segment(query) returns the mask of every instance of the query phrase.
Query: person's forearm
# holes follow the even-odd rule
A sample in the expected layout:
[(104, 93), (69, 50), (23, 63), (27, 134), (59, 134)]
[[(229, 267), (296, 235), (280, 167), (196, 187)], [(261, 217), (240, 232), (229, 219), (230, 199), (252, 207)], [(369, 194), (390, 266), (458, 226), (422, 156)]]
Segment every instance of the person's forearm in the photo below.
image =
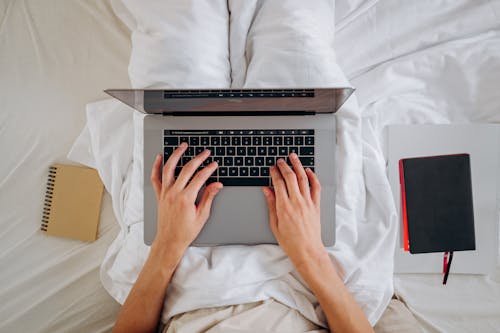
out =
[(372, 328), (361, 309), (347, 289), (337, 273), (326, 251), (323, 253), (314, 255), (305, 260), (300, 264), (296, 265), (299, 272), (316, 296), (327, 319), (331, 332), (373, 332)]
[(183, 253), (174, 253), (165, 249), (153, 245), (145, 265), (121, 310), (114, 327), (113, 332), (155, 332), (158, 324), (162, 308), (166, 290), (177, 265)]

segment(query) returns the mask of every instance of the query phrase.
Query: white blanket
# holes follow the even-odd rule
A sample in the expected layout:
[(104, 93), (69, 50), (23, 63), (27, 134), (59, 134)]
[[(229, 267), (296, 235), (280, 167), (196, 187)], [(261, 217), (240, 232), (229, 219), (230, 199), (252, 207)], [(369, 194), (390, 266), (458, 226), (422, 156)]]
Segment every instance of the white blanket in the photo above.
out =
[[(389, 185), (384, 172), (385, 163), (372, 127), (361, 119), (356, 97), (354, 95), (337, 115), (338, 162), (337, 217), (337, 243), (329, 251), (347, 286), (373, 324), (377, 321), (392, 295), (392, 257), (395, 241), (396, 216)], [(232, 85), (249, 87), (340, 86), (348, 83), (335, 61), (333, 49), (333, 1), (318, 2), (314, 9), (304, 8), (299, 1), (290, 1), (284, 4), (280, 1), (229, 1), (230, 14), (239, 20), (231, 21), (229, 41)], [(87, 106), (87, 125), (69, 155), (71, 159), (96, 167), (113, 199), (113, 209), (122, 228), (119, 235), (109, 249), (101, 269), (101, 279), (104, 286), (117, 301), (124, 302), (148, 254), (148, 247), (144, 245), (142, 238), (142, 116), (118, 102), (110, 100), (91, 104)], [(176, 314), (199, 308), (243, 303), (272, 298), (300, 311), (305, 317), (318, 324), (325, 326), (326, 322), (316, 300), (279, 247), (263, 245), (259, 246), (233, 246), (209, 248), (191, 248), (187, 251), (174, 276), (166, 296), (163, 321)], [(166, 61), (162, 85), (168, 87), (186, 87), (185, 76), (169, 67), (187, 68), (190, 63), (196, 63), (196, 57), (208, 58), (220, 56), (220, 50), (212, 48), (210, 43), (201, 46), (200, 54), (177, 56), (184, 51), (173, 41), (171, 45), (163, 44), (176, 54), (175, 61)], [(214, 76), (212, 71), (201, 71), (197, 77), (197, 87), (228, 86), (224, 76)], [(207, 26), (193, 22), (188, 29), (182, 30), (182, 23), (174, 33), (182, 35), (184, 41), (194, 40), (201, 41), (197, 37)], [(196, 11), (195, 6), (177, 16), (182, 17)], [(124, 20), (130, 19), (130, 14), (117, 10)], [(136, 78), (142, 74), (131, 64)], [(160, 86), (156, 80), (149, 85)], [(133, 26), (133, 20), (128, 20), (129, 26)]]

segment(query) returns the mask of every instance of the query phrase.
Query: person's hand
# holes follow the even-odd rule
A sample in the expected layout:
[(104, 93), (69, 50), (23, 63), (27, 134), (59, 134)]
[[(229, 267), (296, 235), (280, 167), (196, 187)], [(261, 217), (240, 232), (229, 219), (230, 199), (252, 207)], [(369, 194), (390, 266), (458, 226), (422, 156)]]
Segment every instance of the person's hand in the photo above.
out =
[(179, 147), (174, 151), (162, 169), (162, 155), (158, 155), (153, 165), (151, 178), (151, 182), (155, 192), (158, 204), (158, 226), (156, 238), (153, 243), (153, 247), (167, 247), (170, 253), (181, 256), (187, 248), (197, 236), (206, 222), (209, 216), (213, 199), (223, 186), (222, 183), (216, 182), (207, 186), (198, 204), (194, 204), (199, 192), (207, 180), (218, 166), (216, 162), (211, 163), (195, 174), (199, 166), (210, 156), (210, 150), (205, 150), (186, 164), (177, 178), (174, 177), (175, 168), (188, 145), (182, 142)]
[(289, 167), (283, 159), (278, 159), (277, 166), (271, 167), (271, 176), (275, 191), (268, 187), (263, 188), (270, 214), (270, 227), (279, 244), (297, 268), (312, 258), (324, 256), (326, 251), (321, 238), (320, 213), (320, 182), (310, 168), (304, 169), (297, 155), (293, 153), (289, 155), (294, 170)]

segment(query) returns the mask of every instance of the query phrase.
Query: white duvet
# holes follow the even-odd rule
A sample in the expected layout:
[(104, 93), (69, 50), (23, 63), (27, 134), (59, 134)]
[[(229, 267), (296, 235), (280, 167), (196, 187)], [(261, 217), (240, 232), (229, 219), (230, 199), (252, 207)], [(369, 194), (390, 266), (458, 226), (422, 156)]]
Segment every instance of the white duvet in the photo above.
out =
[[(497, 88), (500, 82), (500, 6), (498, 1), (415, 1), (402, 6), (400, 1), (337, 1), (335, 42), (333, 38), (333, 6), (327, 0), (306, 8), (300, 3), (286, 2), (289, 6), (270, 1), (229, 1), (230, 19), (223, 1), (195, 7), (185, 1), (179, 16), (156, 8), (159, 17), (173, 15), (167, 26), (154, 19), (143, 21), (140, 17), (149, 13), (134, 1), (115, 2), (115, 10), (133, 31), (132, 39), (134, 44), (129, 71), (133, 86), (200, 87), (328, 86), (347, 84), (343, 72), (358, 91), (338, 114), (338, 144), (337, 243), (330, 252), (346, 283), (372, 323), (377, 321), (392, 294), (392, 257), (395, 244), (397, 219), (385, 171), (385, 148), (384, 127), (391, 123), (500, 122), (500, 99)], [(110, 294), (120, 302), (124, 301), (149, 251), (142, 241), (142, 142), (139, 116), (116, 101), (105, 101), (87, 105), (87, 125), (69, 155), (75, 160), (96, 167), (113, 199), (113, 206), (122, 231), (109, 249), (101, 269), (101, 281)], [(165, 301), (164, 321), (177, 313), (203, 307), (249, 302), (272, 297), (298, 310), (312, 321), (324, 326), (325, 322), (314, 297), (305, 286), (279, 248), (272, 246), (234, 247), (188, 249), (175, 275)], [(396, 277), (396, 292), (403, 298), (427, 331), (490, 330), (500, 327), (500, 300), (500, 276), (450, 278), (454, 297), (436, 297), (435, 277)], [(467, 292), (468, 288), (477, 291), (472, 298)], [(464, 307), (452, 306), (460, 302), (467, 303)], [(457, 320), (457, 312), (465, 319)]]
[[(134, 86), (198, 87), (296, 87), (345, 86), (349, 84), (336, 63), (333, 48), (334, 24), (334, 7), (332, 1), (318, 1), (315, 7), (305, 6), (299, 1), (240, 1), (228, 2), (232, 17), (229, 34), (218, 33), (222, 42), (213, 43), (213, 35), (208, 42), (198, 37), (206, 35), (206, 30), (223, 32), (225, 25), (219, 26), (221, 15), (229, 18), (228, 9), (214, 2), (193, 6), (176, 2), (155, 5), (154, 12), (164, 11), (171, 21), (154, 17), (141, 22), (141, 15), (152, 14), (148, 9), (139, 8), (136, 1), (115, 2), (115, 10), (133, 30), (132, 39), (134, 43), (129, 71)], [(395, 236), (395, 214), (388, 183), (385, 177), (383, 160), (376, 156), (377, 148), (368, 141), (374, 135), (369, 127), (363, 131), (357, 101), (353, 96), (338, 114), (338, 138), (337, 243), (329, 251), (343, 278), (372, 323), (377, 321), (392, 295), (392, 256)], [(116, 101), (106, 101), (88, 105), (87, 110), (88, 124), (71, 153), (70, 158), (96, 167), (113, 199), (114, 209), (123, 230), (110, 248), (101, 268), (101, 279), (106, 289), (120, 302), (124, 301), (149, 252), (142, 239), (142, 148), (141, 116), (130, 111), (127, 107)], [(173, 315), (198, 308), (251, 302), (272, 297), (293, 308), (315, 323), (327, 325), (313, 294), (307, 288), (279, 247), (264, 245), (205, 248), (190, 248), (179, 265), (168, 291), (163, 316), (164, 322)], [(185, 27), (180, 17), (195, 23)], [(176, 31), (168, 30), (173, 22), (178, 24)], [(147, 52), (136, 47), (150, 45)], [(225, 51), (230, 58), (231, 67), (224, 56)], [(213, 72), (211, 65), (222, 66)], [(228, 72), (235, 79), (228, 81)], [(169, 12), (175, 6), (176, 13)], [(225, 43), (227, 48), (219, 49)], [(158, 49), (151, 47), (160, 44)]]

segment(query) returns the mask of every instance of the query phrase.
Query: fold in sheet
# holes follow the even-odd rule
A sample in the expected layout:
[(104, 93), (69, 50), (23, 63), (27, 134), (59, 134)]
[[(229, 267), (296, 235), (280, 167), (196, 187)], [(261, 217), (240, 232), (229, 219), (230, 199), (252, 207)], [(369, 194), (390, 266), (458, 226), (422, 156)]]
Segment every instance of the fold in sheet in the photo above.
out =
[[(115, 2), (115, 11), (132, 25), (133, 36), (138, 30), (143, 41), (134, 44), (129, 71), (133, 86), (189, 87), (196, 83), (195, 87), (229, 87), (231, 82), (224, 73), (231, 73), (233, 87), (349, 86), (348, 82), (336, 62), (333, 48), (334, 32), (334, 1), (321, 1), (313, 8), (306, 7), (299, 1), (229, 1), (229, 8), (212, 5), (190, 6), (191, 1), (176, 10), (176, 29), (157, 30), (163, 27), (153, 19), (143, 22), (150, 8), (138, 7), (138, 1)], [(395, 211), (380, 155), (380, 147), (363, 140), (374, 136), (370, 128), (363, 128), (356, 97), (352, 97), (337, 115), (337, 244), (328, 250), (332, 260), (352, 293), (373, 325), (378, 320), (392, 295), (392, 260), (386, 260), (393, 254), (395, 239)], [(232, 246), (188, 249), (177, 270), (167, 293), (163, 315), (164, 322), (173, 315), (199, 308), (246, 303), (273, 298), (294, 309), (316, 324), (326, 326), (326, 321), (317, 301), (279, 247), (270, 245), (254, 246)], [(147, 256), (149, 248), (143, 244), (142, 200), (143, 196), (142, 117), (114, 100), (90, 104), (87, 111), (89, 135), (82, 135), (74, 146), (90, 145), (95, 163), (106, 186), (113, 198), (113, 207), (122, 227), (120, 234), (110, 247), (101, 268), (101, 279), (106, 289), (120, 303), (124, 302)], [(228, 62), (227, 54), (218, 49), (224, 42), (229, 44), (231, 65), (222, 71), (187, 69), (197, 59), (206, 64)], [(230, 22), (229, 35), (218, 35), (222, 41), (216, 43), (198, 38), (207, 30), (224, 21)], [(163, 65), (150, 77), (151, 66), (140, 70), (145, 59), (161, 59)], [(136, 45), (149, 45), (150, 54), (141, 59), (134, 55)], [(192, 40), (197, 42), (196, 50), (180, 47)], [(203, 8), (206, 20), (215, 17), (212, 21), (195, 21)], [(155, 12), (171, 10), (169, 1)], [(78, 161), (82, 160), (75, 149), (69, 157)], [(155, 41), (162, 45), (155, 49)], [(123, 134), (130, 129), (127, 137)]]

